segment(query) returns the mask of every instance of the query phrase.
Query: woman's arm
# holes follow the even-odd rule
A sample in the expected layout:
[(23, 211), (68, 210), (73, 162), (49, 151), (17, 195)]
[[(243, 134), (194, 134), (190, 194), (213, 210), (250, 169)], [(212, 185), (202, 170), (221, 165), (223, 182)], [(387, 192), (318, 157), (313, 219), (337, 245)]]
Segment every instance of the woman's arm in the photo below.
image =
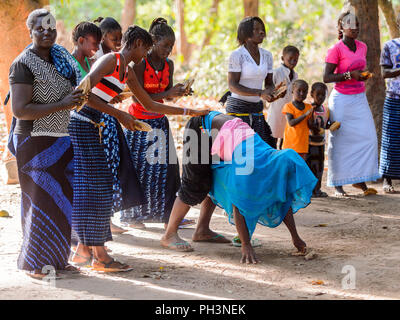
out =
[(185, 109), (177, 107), (170, 106), (153, 101), (151, 98), (143, 88), (138, 81), (134, 71), (129, 67), (127, 83), (128, 87), (145, 109), (149, 111), (154, 112), (165, 114), (178, 115), (183, 115), (184, 113), (187, 115), (197, 116), (201, 115), (208, 114), (209, 110), (203, 110)]
[(238, 209), (234, 206), (233, 207), (234, 221), (241, 243), (241, 250), (242, 252), (241, 263), (254, 264), (258, 263), (253, 247), (251, 245), (250, 238), (248, 230), (245, 219), (244, 219), (243, 215), (240, 214)]
[[(337, 67), (337, 64), (327, 63), (325, 63), (325, 68), (324, 72), (323, 81), (326, 83), (334, 83), (338, 82), (347, 81), (347, 80), (344, 73), (342, 74), (335, 74), (334, 72)], [(366, 81), (364, 80), (368, 79), (360, 74), (364, 71), (360, 70), (354, 70), (350, 72), (350, 75), (351, 79), (354, 79), (358, 81)]]
[(400, 76), (400, 68), (396, 68), (394, 69), (389, 66), (381, 65), (382, 75), (384, 79), (389, 78), (396, 78), (394, 77)]
[(49, 115), (55, 112), (67, 109), (72, 109), (73, 107), (82, 103), (84, 98), (81, 90), (74, 90), (60, 101), (48, 104), (38, 104), (32, 103), (32, 98), (33, 86), (29, 84), (16, 83), (11, 85), (11, 90), (12, 110), (15, 117), (22, 120), (35, 120)]
[(263, 91), (262, 89), (254, 89), (248, 88), (239, 84), (240, 79), (241, 75), (241, 72), (228, 72), (228, 81), (229, 89), (230, 91), (239, 95), (246, 96), (261, 96), (261, 95)]

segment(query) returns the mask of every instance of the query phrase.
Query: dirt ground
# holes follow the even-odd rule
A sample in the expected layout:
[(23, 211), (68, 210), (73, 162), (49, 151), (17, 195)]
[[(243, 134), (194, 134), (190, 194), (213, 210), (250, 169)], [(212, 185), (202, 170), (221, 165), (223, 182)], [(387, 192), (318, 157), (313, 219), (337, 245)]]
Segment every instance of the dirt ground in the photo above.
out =
[[(19, 186), (0, 185), (1, 208), (9, 211), (11, 218), (0, 218), (0, 299), (143, 299), (148, 300), (171, 299), (175, 300), (196, 299), (400, 299), (400, 275), (399, 270), (400, 248), (400, 194), (383, 195), (380, 184), (373, 184), (379, 191), (378, 195), (363, 197), (352, 187), (345, 188), (353, 196), (349, 199), (339, 199), (333, 198), (313, 200), (311, 205), (294, 216), (300, 235), (318, 255), (315, 259), (306, 261), (303, 257), (290, 256), (294, 249), (284, 224), (274, 229), (258, 226), (254, 236), (262, 241), (262, 246), (255, 249), (261, 264), (248, 266), (239, 263), (240, 250), (228, 244), (193, 244), (195, 251), (190, 253), (181, 253), (161, 248), (158, 242), (163, 232), (162, 224), (147, 224), (147, 230), (132, 230), (122, 235), (114, 236), (114, 241), (106, 244), (112, 249), (114, 257), (132, 265), (134, 270), (126, 273), (100, 274), (87, 272), (62, 279), (49, 284), (35, 282), (16, 269), (16, 262), (21, 242), (21, 233), (19, 203)], [(231, 239), (235, 234), (234, 226), (230, 225), (222, 211), (218, 210), (212, 218), (212, 228)], [(194, 230), (189, 228), (179, 232), (184, 238), (190, 240)], [(188, 216), (198, 218), (199, 211), (194, 207)], [(322, 188), (331, 195), (332, 189)], [(346, 281), (351, 274), (354, 282)], [(113, 219), (118, 222), (117, 214)]]

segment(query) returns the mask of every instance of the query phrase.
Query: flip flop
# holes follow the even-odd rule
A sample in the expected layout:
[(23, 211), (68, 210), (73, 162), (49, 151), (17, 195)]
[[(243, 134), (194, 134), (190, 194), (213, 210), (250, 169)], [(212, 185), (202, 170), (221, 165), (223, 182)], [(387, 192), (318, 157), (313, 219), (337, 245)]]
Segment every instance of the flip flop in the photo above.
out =
[[(191, 252), (195, 250), (190, 246), (190, 245), (188, 242), (184, 241), (185, 242), (174, 242), (167, 245), (168, 246), (162, 245), (165, 248), (177, 251), (184, 252)], [(180, 247), (177, 246), (189, 246), (189, 247), (184, 248)]]
[[(252, 247), (260, 247), (262, 245), (261, 240), (255, 238), (251, 240), (251, 243)], [(237, 247), (241, 247), (242, 245), (239, 237), (237, 235), (232, 241), (233, 246)]]
[(76, 267), (90, 268), (92, 262), (93, 256), (91, 255), (87, 257), (81, 255), (75, 252), (73, 254), (81, 258), (86, 259), (83, 261), (78, 263), (71, 261), (69, 262), (71, 266)]
[(337, 192), (337, 190), (334, 194), (334, 197), (339, 198), (349, 198), (349, 195), (348, 194), (344, 192), (345, 193)]
[(383, 186), (383, 192), (389, 194), (391, 193), (395, 193), (394, 187), (391, 185), (387, 185)]
[[(108, 273), (123, 272), (127, 272), (133, 270), (133, 268), (129, 266), (114, 259), (113, 258), (110, 262), (106, 263), (101, 262), (97, 260), (93, 260), (92, 267), (91, 265), (91, 270), (94, 271)], [(93, 263), (97, 263), (101, 265), (95, 266), (93, 266)], [(112, 267), (113, 264), (118, 266), (116, 266)]]
[(191, 240), (194, 242), (199, 242), (216, 243), (230, 243), (231, 241), (227, 239), (227, 238), (220, 234), (217, 234), (217, 235), (211, 238), (207, 239), (195, 240)]
[(178, 228), (181, 229), (187, 228), (187, 227), (195, 225), (195, 221), (193, 220), (183, 219), (180, 224)]
[(364, 191), (364, 196), (375, 195), (378, 193), (376, 189), (372, 188), (368, 188), (368, 189)]

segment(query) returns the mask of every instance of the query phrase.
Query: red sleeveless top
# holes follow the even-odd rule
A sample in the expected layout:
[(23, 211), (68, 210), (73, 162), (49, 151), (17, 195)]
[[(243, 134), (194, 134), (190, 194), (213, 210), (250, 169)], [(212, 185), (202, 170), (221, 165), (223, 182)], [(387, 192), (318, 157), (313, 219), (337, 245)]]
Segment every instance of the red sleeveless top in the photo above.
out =
[(120, 53), (113, 53), (116, 57), (117, 61), (116, 66), (112, 74), (103, 77), (99, 83), (92, 89), (92, 93), (93, 93), (103, 100), (108, 103), (113, 98), (122, 92), (125, 86), (127, 78), (128, 70), (128, 66), (126, 66), (124, 77), (122, 81), (119, 80), (120, 62)]
[[(169, 75), (170, 77), (169, 66), (166, 59), (163, 70), (161, 70), (157, 74), (153, 67), (149, 64), (147, 59), (145, 59), (145, 69), (143, 77), (144, 87), (145, 91), (150, 94), (160, 93), (165, 91), (169, 84)], [(160, 118), (164, 116), (164, 114), (155, 113), (147, 111), (140, 103), (137, 102), (130, 105), (129, 109), (129, 113), (135, 117), (139, 119), (151, 119)], [(162, 103), (164, 103), (162, 99), (156, 101)]]

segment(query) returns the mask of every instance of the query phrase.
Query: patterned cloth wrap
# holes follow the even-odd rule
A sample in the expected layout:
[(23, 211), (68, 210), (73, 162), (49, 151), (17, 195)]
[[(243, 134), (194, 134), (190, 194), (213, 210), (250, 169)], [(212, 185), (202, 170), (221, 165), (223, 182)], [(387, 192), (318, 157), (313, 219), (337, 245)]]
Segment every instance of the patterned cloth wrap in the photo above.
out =
[[(55, 43), (50, 50), (50, 54), (54, 65), (59, 73), (64, 77), (70, 80), (72, 85), (75, 86), (80, 82), (81, 78), (81, 73), (74, 59), (70, 53), (63, 47)], [(15, 117), (13, 117), (8, 141), (8, 147), (11, 153), (15, 156), (15, 152), (16, 154), (13, 138), (13, 134), (16, 123)], [(25, 49), (25, 50), (30, 48), (33, 44), (29, 44)]]

